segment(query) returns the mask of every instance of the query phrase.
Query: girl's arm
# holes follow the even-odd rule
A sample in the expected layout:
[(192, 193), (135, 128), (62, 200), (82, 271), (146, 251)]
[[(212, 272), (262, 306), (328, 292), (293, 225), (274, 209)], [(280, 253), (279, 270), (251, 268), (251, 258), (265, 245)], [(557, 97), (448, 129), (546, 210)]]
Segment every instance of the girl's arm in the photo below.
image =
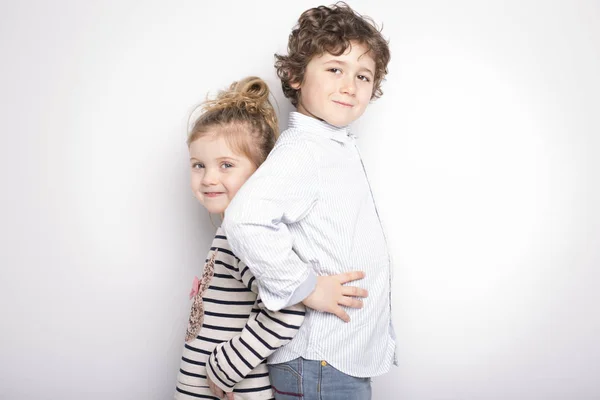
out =
[(275, 312), (267, 310), (261, 300), (257, 299), (256, 304), (261, 310), (250, 319), (240, 334), (225, 342), (219, 344), (212, 352), (207, 363), (207, 376), (211, 381), (225, 392), (232, 392), (235, 385), (244, 379), (260, 364), (266, 361), (267, 357), (280, 347), (286, 344), (294, 337), (303, 321), (305, 313), (304, 306), (300, 304)]
[[(301, 303), (279, 311), (269, 311), (258, 296), (255, 305), (260, 311), (250, 318), (241, 332), (230, 340), (219, 344), (212, 352), (207, 363), (207, 376), (211, 381), (225, 392), (231, 392), (236, 384), (248, 376), (257, 366), (265, 361), (267, 357), (280, 347), (288, 343), (295, 335), (303, 322), (305, 314), (305, 308)], [(258, 288), (255, 280), (248, 268), (240, 261), (236, 272), (230, 271), (235, 278), (243, 282), (249, 289), (258, 294)]]

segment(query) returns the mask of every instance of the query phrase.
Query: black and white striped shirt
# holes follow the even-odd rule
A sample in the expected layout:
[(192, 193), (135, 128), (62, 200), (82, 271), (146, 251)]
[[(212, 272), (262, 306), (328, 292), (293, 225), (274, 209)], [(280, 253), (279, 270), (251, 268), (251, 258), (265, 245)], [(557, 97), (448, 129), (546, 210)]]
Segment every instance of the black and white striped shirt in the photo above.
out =
[(367, 289), (369, 293), (362, 309), (346, 309), (352, 320), (346, 324), (334, 315), (307, 309), (306, 319), (299, 332), (289, 344), (281, 348), (269, 358), (269, 363), (285, 362), (300, 356), (308, 359), (325, 360), (342, 372), (357, 377), (373, 377), (387, 372), (394, 360), (395, 341), (391, 320), (391, 267), (387, 244), (363, 164), (354, 139), (347, 128), (339, 128), (294, 111), (290, 117), (288, 130), (284, 131), (267, 159), (240, 189), (226, 210), (223, 227), (234, 250), (250, 268), (258, 281), (260, 294), (269, 309), (276, 310), (303, 299), (313, 290), (317, 275), (332, 275), (354, 270), (366, 271), (366, 278), (351, 284)]
[(212, 245), (207, 260), (216, 252), (214, 274), (209, 286), (203, 296), (204, 314), (203, 324), (195, 340), (185, 344), (176, 386), (175, 399), (218, 399), (210, 391), (207, 384), (207, 376), (223, 390), (229, 392), (233, 391), (236, 399), (272, 399), (273, 397), (266, 365), (266, 358), (281, 346), (289, 342), (297, 332), (304, 319), (304, 307), (300, 304), (275, 312), (267, 310), (261, 300), (257, 296), (258, 291), (255, 279), (247, 267), (232, 252), (223, 232), (219, 227)]

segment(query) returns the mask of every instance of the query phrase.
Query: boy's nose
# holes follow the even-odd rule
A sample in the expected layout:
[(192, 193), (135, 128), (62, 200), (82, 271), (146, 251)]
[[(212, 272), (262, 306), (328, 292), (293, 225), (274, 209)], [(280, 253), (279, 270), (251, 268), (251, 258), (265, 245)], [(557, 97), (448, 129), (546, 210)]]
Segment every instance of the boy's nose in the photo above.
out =
[(345, 78), (341, 83), (340, 91), (345, 94), (354, 95), (356, 91), (356, 84), (354, 79), (352, 78)]

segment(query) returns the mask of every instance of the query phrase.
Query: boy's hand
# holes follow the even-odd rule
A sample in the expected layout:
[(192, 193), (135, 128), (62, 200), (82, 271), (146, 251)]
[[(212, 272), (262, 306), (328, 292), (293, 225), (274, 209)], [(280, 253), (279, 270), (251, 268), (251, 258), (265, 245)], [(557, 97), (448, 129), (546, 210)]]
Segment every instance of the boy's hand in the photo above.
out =
[(318, 276), (316, 286), (312, 293), (302, 301), (304, 305), (318, 311), (331, 313), (337, 316), (345, 322), (350, 322), (350, 318), (340, 305), (353, 308), (362, 308), (363, 305), (361, 300), (352, 298), (353, 297), (361, 297), (366, 298), (368, 294), (367, 290), (352, 286), (342, 286), (345, 283), (364, 278), (365, 274), (361, 271), (353, 271), (345, 273), (329, 276)]

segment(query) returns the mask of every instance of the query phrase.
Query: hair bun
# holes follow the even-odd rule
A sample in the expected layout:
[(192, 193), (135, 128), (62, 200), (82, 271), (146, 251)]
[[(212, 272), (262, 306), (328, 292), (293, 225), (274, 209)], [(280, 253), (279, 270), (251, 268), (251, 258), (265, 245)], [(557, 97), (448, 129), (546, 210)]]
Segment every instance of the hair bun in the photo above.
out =
[(272, 108), (268, 99), (270, 91), (267, 84), (260, 78), (253, 76), (243, 79), (230, 85), (229, 90), (221, 91), (214, 100), (205, 102), (203, 107), (205, 111), (215, 110), (229, 108), (236, 108), (245, 110), (250, 114), (259, 114), (257, 113), (267, 114), (271, 112)]
[(212, 100), (208, 99), (200, 105), (201, 114), (195, 121), (188, 134), (187, 146), (195, 140), (207, 133), (213, 127), (240, 127), (243, 129), (226, 130), (221, 130), (221, 134), (234, 138), (233, 146), (250, 159), (258, 166), (266, 159), (279, 135), (278, 121), (276, 113), (269, 99), (271, 94), (267, 83), (260, 78), (251, 76), (232, 83), (226, 90), (219, 91), (216, 97)]
[(268, 100), (269, 93), (269, 89), (266, 83), (261, 79), (257, 77), (248, 77), (231, 85), (231, 89), (236, 92), (240, 93), (242, 96), (255, 99), (257, 103), (262, 103)]

